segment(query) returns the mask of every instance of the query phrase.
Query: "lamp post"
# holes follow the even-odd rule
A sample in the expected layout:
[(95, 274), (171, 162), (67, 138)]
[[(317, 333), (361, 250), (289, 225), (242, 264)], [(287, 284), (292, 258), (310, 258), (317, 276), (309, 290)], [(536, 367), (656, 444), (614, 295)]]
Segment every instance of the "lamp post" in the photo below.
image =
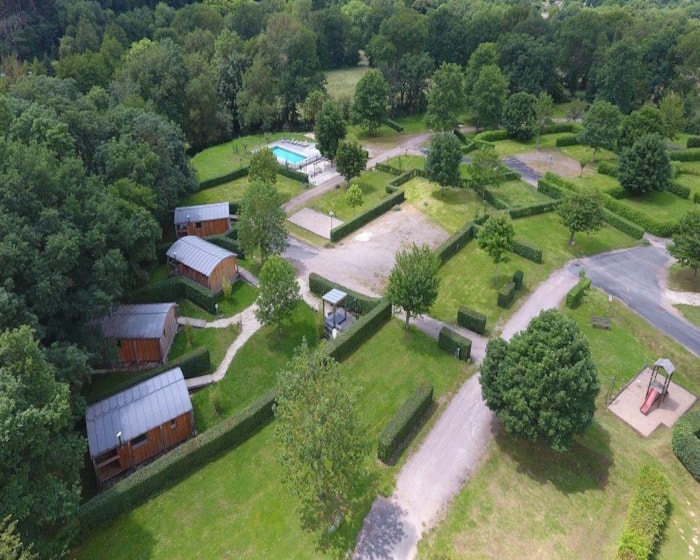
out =
[[(330, 226), (331, 232), (333, 228), (333, 218), (335, 215), (334, 211), (332, 210), (329, 211), (330, 222)], [(330, 238), (330, 235), (329, 236)]]

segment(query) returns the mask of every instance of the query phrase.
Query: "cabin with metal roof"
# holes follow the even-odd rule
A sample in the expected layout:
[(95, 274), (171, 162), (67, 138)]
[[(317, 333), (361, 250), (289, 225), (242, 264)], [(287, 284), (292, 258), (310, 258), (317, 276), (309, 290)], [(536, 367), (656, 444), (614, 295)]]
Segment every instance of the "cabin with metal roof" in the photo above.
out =
[(189, 235), (201, 237), (224, 234), (230, 229), (232, 217), (230, 211), (228, 202), (222, 202), (193, 206), (179, 207), (175, 208), (174, 217), (175, 233), (178, 238)]
[(135, 365), (164, 362), (167, 358), (178, 328), (176, 303), (160, 303), (156, 304), (145, 304), (123, 305), (118, 307), (109, 315), (98, 321), (105, 339), (114, 341), (117, 347), (117, 354), (122, 365)]
[(195, 435), (193, 409), (182, 370), (178, 367), (155, 376), (110, 397), (89, 406), (86, 412), (86, 423), (90, 456), (100, 488), (111, 479), (136, 468), (143, 463), (164, 453)]
[(233, 283), (238, 275), (238, 266), (235, 254), (214, 244), (195, 236), (185, 236), (175, 241), (167, 251), (168, 264), (172, 274), (185, 276), (217, 293), (221, 291), (225, 279)]

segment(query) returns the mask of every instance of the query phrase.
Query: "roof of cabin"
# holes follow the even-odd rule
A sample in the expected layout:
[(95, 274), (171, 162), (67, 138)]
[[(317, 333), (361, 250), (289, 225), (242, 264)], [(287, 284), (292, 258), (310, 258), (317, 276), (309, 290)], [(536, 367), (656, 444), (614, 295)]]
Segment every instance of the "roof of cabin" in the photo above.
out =
[(228, 218), (230, 214), (228, 201), (220, 203), (214, 203), (201, 205), (177, 207), (174, 212), (174, 223), (179, 224), (191, 222), (198, 222), (221, 219)]
[(163, 333), (166, 321), (171, 309), (175, 307), (177, 303), (159, 303), (157, 304), (144, 304), (122, 305), (118, 307), (109, 315), (98, 321), (106, 338), (115, 339), (145, 339), (160, 338)]
[(210, 276), (212, 271), (224, 260), (231, 257), (235, 258), (235, 254), (214, 244), (195, 236), (184, 236), (173, 243), (167, 252), (167, 256), (206, 276)]

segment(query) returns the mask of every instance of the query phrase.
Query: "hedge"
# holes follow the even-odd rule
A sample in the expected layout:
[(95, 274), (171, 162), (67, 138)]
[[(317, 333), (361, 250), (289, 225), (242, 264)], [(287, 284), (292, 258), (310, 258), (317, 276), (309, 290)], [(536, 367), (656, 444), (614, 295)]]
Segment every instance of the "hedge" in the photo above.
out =
[(695, 148), (700, 148), (700, 136), (689, 136), (686, 143), (686, 148), (690, 149)]
[(512, 280), (515, 285), (515, 289), (517, 290), (521, 290), (523, 285), (524, 273), (522, 270), (516, 270), (513, 275)]
[(695, 478), (700, 482), (700, 410), (685, 413), (676, 423), (673, 430), (672, 443), (672, 448), (674, 453), (678, 459)]
[(566, 306), (571, 309), (575, 309), (579, 307), (582, 301), (584, 295), (591, 285), (591, 278), (583, 278), (567, 293), (566, 300)]
[(538, 247), (533, 246), (527, 243), (522, 242), (515, 240), (513, 244), (512, 252), (538, 264), (542, 264), (543, 253), (542, 249)]
[(158, 263), (163, 264), (167, 263), (167, 252), (173, 242), (166, 242), (157, 244), (155, 249), (156, 253), (156, 259)]
[(458, 311), (457, 316), (457, 324), (462, 327), (470, 330), (479, 334), (484, 334), (486, 329), (487, 317), (483, 314), (468, 308), (461, 306)]
[(551, 198), (557, 200), (562, 198), (568, 193), (569, 189), (560, 185), (553, 181), (546, 176), (538, 181), (538, 190), (542, 193)]
[(691, 193), (691, 189), (677, 182), (673, 181), (669, 184), (667, 191), (683, 199), (688, 199)]
[(676, 230), (677, 226), (677, 221), (670, 221), (662, 222), (640, 211), (630, 207), (608, 195), (602, 193), (601, 198), (601, 202), (605, 208), (632, 222), (653, 234), (662, 237), (671, 237)]
[(700, 149), (693, 149), (691, 150), (673, 151), (669, 152), (669, 157), (671, 161), (680, 161), (684, 162), (695, 161), (700, 161)]
[(604, 161), (600, 161), (597, 166), (597, 172), (601, 174), (609, 176), (615, 178), (617, 178), (619, 170), (619, 165), (610, 162)]
[(463, 155), (465, 155), (477, 150), (482, 143), (477, 144), (477, 142), (468, 139), (467, 143), (461, 146), (461, 151)]
[(644, 229), (629, 221), (614, 213), (609, 210), (604, 208), (603, 211), (603, 218), (606, 223), (622, 232), (627, 234), (636, 239), (642, 239), (644, 233)]
[(497, 302), (499, 307), (507, 308), (511, 305), (515, 295), (515, 283), (511, 281), (507, 283), (499, 290)]
[(486, 131), (476, 135), (475, 139), (480, 141), (491, 142), (505, 140), (509, 138), (508, 132), (502, 128), (498, 130), (494, 130)]
[(575, 135), (569, 135), (560, 137), (556, 139), (555, 144), (557, 147), (561, 147), (577, 145), (581, 143), (578, 135), (574, 134)]
[(546, 213), (554, 210), (559, 202), (556, 201), (550, 201), (546, 202), (540, 203), (522, 207), (517, 207), (509, 209), (508, 212), (511, 218), (514, 219)]
[(279, 165), (278, 173), (281, 175), (300, 182), (303, 183), (309, 183), (309, 176), (305, 173), (288, 167), (283, 165)]
[[(229, 214), (233, 215), (237, 215), (239, 211), (240, 207), (240, 203), (239, 202), (235, 202), (229, 201)], [(232, 223), (232, 228), (236, 227), (237, 229), (237, 222)]]
[(309, 274), (309, 288), (312, 293), (321, 298), (324, 294), (333, 289), (338, 289), (348, 294), (346, 305), (349, 310), (363, 315), (369, 312), (377, 306), (382, 300), (370, 297), (354, 291), (314, 273)]
[(233, 181), (240, 178), (248, 176), (249, 167), (244, 167), (242, 168), (224, 175), (203, 181), (199, 185), (199, 189), (200, 191)]
[(87, 534), (102, 526), (119, 515), (131, 510), (155, 496), (169, 489), (202, 467), (244, 442), (272, 420), (276, 390), (271, 390), (249, 407), (174, 449), (162, 457), (140, 469), (79, 507), (77, 515), (82, 533)]
[(491, 142), (487, 141), (483, 139), (475, 139), (472, 141), (474, 145), (474, 149), (495, 149), (495, 145)]
[(377, 457), (387, 465), (399, 447), (418, 424), (425, 413), (431, 406), (433, 397), (433, 386), (424, 383), (418, 387), (408, 398), (386, 426), (378, 438)]
[(399, 187), (413, 178), (417, 176), (423, 176), (424, 174), (423, 170), (415, 168), (404, 172), (391, 181), (386, 185), (385, 189), (387, 193), (393, 193), (397, 192)]
[(499, 210), (505, 210), (509, 208), (509, 204), (499, 198), (491, 191), (486, 188), (482, 188), (484, 189), (479, 189), (479, 191), (487, 202)]
[(402, 175), (404, 172), (400, 169), (387, 164), (381, 163), (377, 163), (374, 168), (375, 170), (386, 173), (396, 176)]
[(599, 189), (601, 193), (606, 194), (618, 200), (627, 197), (628, 193), (621, 184), (617, 183), (617, 184), (606, 186)]
[(363, 316), (345, 330), (335, 339), (327, 342), (325, 348), (329, 356), (333, 357), (336, 361), (342, 361), (353, 353), (361, 344), (372, 336), (385, 324), (391, 319), (392, 313), (392, 307), (390, 302), (386, 300), (382, 300), (376, 307)]
[(184, 296), (184, 286), (181, 281), (181, 277), (171, 277), (156, 283), (150, 284), (132, 291), (128, 295), (126, 299), (131, 303), (161, 303), (172, 302)]
[(472, 343), (470, 339), (463, 336), (447, 326), (443, 326), (439, 333), (438, 342), (438, 347), (455, 356), (460, 360), (465, 361), (469, 360)]
[(218, 294), (217, 294), (203, 286), (188, 278), (180, 277), (179, 278), (184, 287), (184, 296), (193, 303), (212, 314), (216, 314), (216, 306), (218, 299)]
[(350, 220), (332, 229), (330, 235), (330, 240), (334, 242), (338, 241), (366, 224), (405, 200), (405, 196), (403, 191), (398, 191), (361, 214)]
[(466, 137), (459, 129), (455, 128), (453, 131), (454, 134), (462, 144), (466, 144), (468, 143), (468, 139)]
[(438, 247), (436, 253), (438, 257), (443, 264), (453, 256), (473, 239), (475, 235), (475, 227), (472, 222), (468, 222)]
[(570, 133), (577, 133), (582, 132), (583, 126), (578, 123), (574, 122), (554, 122), (544, 127), (542, 134)]
[(390, 128), (400, 133), (404, 133), (404, 127), (397, 122), (391, 119), (385, 119), (384, 118), (383, 123), (384, 124)]
[(237, 258), (245, 258), (245, 255), (239, 244), (237, 240), (232, 238), (227, 234), (218, 235), (210, 236), (206, 237), (206, 240), (222, 248), (232, 252), (236, 255)]
[(669, 517), (669, 492), (670, 484), (665, 474), (658, 469), (646, 464), (639, 469), (633, 497), (628, 510), (624, 528), (617, 549), (617, 559), (622, 560), (646, 560), (652, 557), (663, 536), (663, 532)]

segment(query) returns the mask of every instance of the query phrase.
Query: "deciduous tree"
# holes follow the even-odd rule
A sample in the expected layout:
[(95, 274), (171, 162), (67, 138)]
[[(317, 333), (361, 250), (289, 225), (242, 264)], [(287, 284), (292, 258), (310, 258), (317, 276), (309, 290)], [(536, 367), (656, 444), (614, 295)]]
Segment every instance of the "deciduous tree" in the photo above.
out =
[(588, 111), (583, 115), (583, 130), (579, 137), (581, 142), (593, 148), (593, 161), (595, 161), (597, 151), (602, 148), (609, 149), (614, 149), (620, 134), (620, 128), (622, 120), (622, 116), (618, 108), (614, 105), (605, 101), (599, 101), (592, 104)]
[(259, 181), (274, 185), (277, 181), (277, 176), (279, 169), (279, 165), (276, 157), (270, 148), (265, 147), (255, 152), (251, 158), (248, 176), (250, 182)]
[(365, 168), (368, 160), (368, 152), (361, 147), (356, 141), (344, 141), (339, 143), (336, 153), (336, 170), (345, 178), (348, 183), (352, 178), (360, 175)]
[(501, 162), (496, 151), (493, 147), (488, 146), (479, 149), (472, 153), (472, 161), (468, 166), (470, 178), (477, 191), (484, 197), (486, 187), (491, 186), (498, 186), (502, 180), (503, 176), (503, 171)]
[(479, 128), (496, 128), (501, 121), (507, 96), (507, 81), (496, 64), (482, 67), (471, 89), (471, 93), (468, 99), (470, 112), (473, 124)]
[(697, 282), (698, 275), (697, 274), (700, 267), (700, 210), (696, 207), (679, 220), (678, 229), (673, 236), (673, 242), (669, 247), (669, 252), (678, 260), (681, 265), (693, 269), (693, 280)]
[(282, 201), (277, 190), (273, 184), (257, 181), (250, 183), (243, 196), (240, 209), (239, 232), (239, 242), (244, 251), (249, 254), (259, 251), (263, 264), (268, 256), (282, 253), (288, 246), (287, 233), (284, 227), (287, 215), (281, 205)]
[(519, 140), (523, 141), (531, 139), (535, 133), (536, 123), (536, 114), (535, 107), (538, 100), (533, 94), (522, 92), (511, 95), (505, 103), (502, 118), (501, 120), (509, 135)]
[(406, 315), (405, 326), (408, 329), (410, 318), (427, 312), (437, 298), (440, 279), (438, 275), (439, 265), (439, 259), (427, 245), (420, 246), (414, 245), (410, 251), (404, 250), (397, 253), (395, 265), (390, 273), (387, 291), (387, 296), (393, 305), (401, 308)]
[(432, 181), (436, 182), (443, 188), (446, 186), (455, 186), (459, 185), (460, 177), (459, 167), (462, 156), (460, 143), (456, 136), (450, 132), (437, 133), (432, 137), (428, 154), (425, 165), (425, 169), (426, 177)]
[(362, 205), (363, 201), (363, 196), (362, 191), (359, 185), (355, 184), (350, 186), (345, 195), (345, 200), (346, 204), (352, 208), (356, 212), (356, 208)]
[(595, 410), (595, 399), (600, 389), (596, 368), (587, 341), (574, 321), (552, 309), (542, 312), (532, 320), (525, 331), (516, 334), (509, 343), (500, 338), (488, 342), (486, 356), (481, 367), (481, 385), (487, 406), (494, 411), (508, 432), (515, 436), (522, 436), (532, 441), (543, 440), (556, 451), (569, 450), (575, 437), (583, 433), (592, 422)]
[(560, 203), (557, 208), (557, 212), (561, 218), (564, 225), (569, 229), (570, 233), (569, 245), (574, 246), (574, 233), (581, 232), (593, 232), (599, 230), (603, 224), (603, 210), (597, 192), (593, 190), (581, 190), (567, 195)]
[(501, 262), (507, 262), (508, 259), (507, 252), (512, 250), (515, 235), (515, 231), (509, 214), (503, 212), (494, 215), (489, 218), (479, 230), (477, 236), (479, 247), (487, 253), (492, 259), (496, 266), (494, 281), (498, 279), (498, 267)]
[(272, 255), (265, 262), (260, 272), (259, 279), (259, 292), (256, 302), (258, 307), (255, 314), (259, 321), (264, 324), (278, 323), (278, 332), (281, 333), (282, 325), (282, 320), (290, 316), (301, 298), (299, 285), (296, 280), (296, 271), (294, 267), (280, 256)]
[(353, 120), (366, 129), (368, 133), (372, 134), (375, 130), (379, 128), (388, 115), (387, 106), (389, 91), (388, 85), (385, 79), (379, 70), (373, 69), (369, 69), (358, 82), (356, 87), (353, 108)]
[(428, 126), (437, 131), (444, 131), (453, 129), (459, 125), (459, 117), (464, 108), (465, 101), (462, 69), (458, 64), (450, 63), (443, 63), (434, 74), (431, 88), (429, 93), (426, 120)]
[(648, 134), (640, 138), (630, 147), (622, 151), (619, 161), (618, 179), (623, 187), (632, 194), (642, 194), (656, 190), (663, 191), (667, 189), (672, 179), (672, 168), (663, 138), (655, 134)]
[(551, 95), (543, 92), (537, 97), (537, 101), (535, 105), (535, 124), (536, 148), (539, 149), (540, 136), (544, 131), (547, 125), (551, 122), (551, 118), (554, 112), (554, 104)]
[(325, 159), (335, 160), (339, 142), (346, 136), (347, 130), (347, 126), (342, 114), (340, 106), (335, 102), (331, 100), (327, 100), (323, 104), (320, 111), (317, 116), (314, 131), (315, 137), (317, 142), (316, 146)]

